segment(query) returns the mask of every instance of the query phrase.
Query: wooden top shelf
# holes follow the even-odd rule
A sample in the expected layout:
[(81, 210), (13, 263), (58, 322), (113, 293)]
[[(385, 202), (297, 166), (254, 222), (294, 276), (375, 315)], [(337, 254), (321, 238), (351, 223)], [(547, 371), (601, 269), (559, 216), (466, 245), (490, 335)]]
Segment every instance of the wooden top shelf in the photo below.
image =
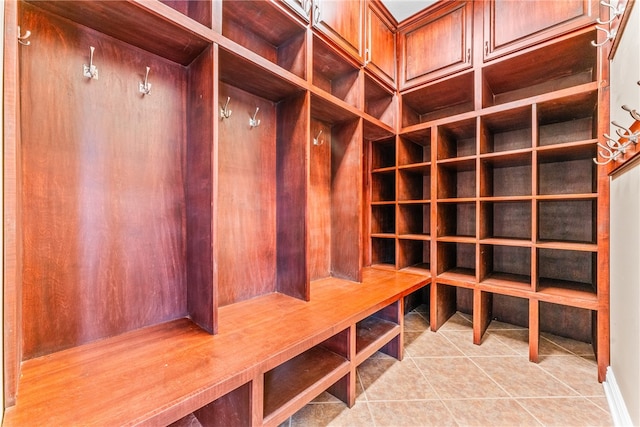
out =
[(16, 405), (6, 410), (4, 422), (5, 426), (37, 424), (56, 425), (81, 425), (169, 424), (313, 347), (341, 330), (351, 326), (396, 300), (420, 288), (430, 282), (428, 277), (412, 274), (368, 268), (364, 270), (362, 284), (334, 278), (323, 279), (312, 283), (312, 300), (307, 302), (276, 293), (219, 308), (219, 334), (209, 335), (187, 319), (179, 319), (23, 362)]

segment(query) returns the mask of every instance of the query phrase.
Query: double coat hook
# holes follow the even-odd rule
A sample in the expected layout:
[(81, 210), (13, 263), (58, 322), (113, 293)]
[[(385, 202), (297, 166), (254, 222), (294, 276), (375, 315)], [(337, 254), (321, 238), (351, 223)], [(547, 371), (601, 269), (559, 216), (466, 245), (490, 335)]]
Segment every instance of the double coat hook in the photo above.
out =
[(143, 96), (146, 95), (150, 95), (151, 85), (148, 81), (149, 71), (150, 73), (150, 67), (147, 66), (144, 81), (139, 83), (139, 91)]
[(91, 79), (98, 79), (98, 71), (97, 67), (93, 64), (93, 59), (95, 48), (96, 47), (90, 46), (90, 61), (89, 65), (83, 65), (83, 76), (88, 78)]
[(252, 128), (256, 127), (260, 125), (260, 120), (256, 118), (259, 110), (259, 107), (256, 107), (256, 109), (253, 115), (249, 120), (249, 124), (251, 128)]
[(226, 103), (224, 105), (220, 110), (220, 115), (222, 119), (229, 119), (231, 115), (232, 111), (228, 108), (230, 100), (230, 97), (227, 97)]
[(32, 43), (31, 42), (27, 40), (31, 35), (31, 33), (28, 29), (23, 36), (21, 32), (20, 26), (17, 27), (18, 34), (17, 38), (19, 43), (22, 45), (28, 46)]

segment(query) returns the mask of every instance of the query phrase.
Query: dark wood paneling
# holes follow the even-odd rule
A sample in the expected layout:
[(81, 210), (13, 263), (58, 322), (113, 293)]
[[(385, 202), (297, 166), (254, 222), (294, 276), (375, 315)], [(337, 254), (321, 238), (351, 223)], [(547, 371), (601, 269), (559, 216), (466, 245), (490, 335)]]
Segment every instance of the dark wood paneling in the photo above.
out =
[(251, 403), (252, 383), (248, 383), (219, 398), (194, 412), (195, 416), (202, 426), (213, 427), (244, 426), (251, 425)]
[(211, 28), (213, 15), (212, 14), (212, 1), (175, 0), (160, 0), (161, 2), (198, 22), (210, 28)]
[[(218, 119), (218, 214), (216, 231), (219, 305), (225, 305), (275, 291), (276, 283), (276, 104), (224, 83), (220, 81), (218, 102), (221, 107), (230, 96), (229, 110), (233, 111), (229, 119)], [(258, 127), (249, 127), (249, 121), (257, 107), (261, 108), (256, 117), (262, 121)]]
[(334, 1), (332, 0), (314, 0), (313, 17), (314, 28), (321, 32), (343, 49), (361, 61), (363, 56), (363, 42), (364, 8), (365, 0)]
[[(46, 15), (26, 5), (21, 20), (32, 32), (31, 45), (21, 51), (23, 189), (24, 251), (23, 327), (24, 357), (29, 358), (170, 319), (186, 315), (185, 224), (184, 174), (186, 73), (183, 67), (72, 23)], [(89, 46), (96, 46), (94, 62), (99, 69), (99, 80), (83, 78), (81, 65), (89, 61)], [(151, 67), (150, 80), (153, 88), (151, 96), (143, 96), (137, 91), (147, 65)]]
[(365, 63), (368, 69), (375, 73), (377, 77), (389, 84), (395, 85), (396, 79), (396, 40), (395, 33), (396, 29), (394, 24), (386, 14), (384, 9), (378, 6), (378, 2), (368, 1), (366, 16), (367, 21), (366, 26), (366, 45)]

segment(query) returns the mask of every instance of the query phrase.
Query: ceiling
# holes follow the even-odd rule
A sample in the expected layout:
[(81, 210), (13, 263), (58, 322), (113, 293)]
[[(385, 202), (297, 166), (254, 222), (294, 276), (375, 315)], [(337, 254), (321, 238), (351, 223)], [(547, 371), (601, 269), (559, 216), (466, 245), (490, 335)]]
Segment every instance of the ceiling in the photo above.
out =
[(399, 23), (407, 18), (439, 1), (437, 0), (380, 0), (386, 6), (389, 11)]

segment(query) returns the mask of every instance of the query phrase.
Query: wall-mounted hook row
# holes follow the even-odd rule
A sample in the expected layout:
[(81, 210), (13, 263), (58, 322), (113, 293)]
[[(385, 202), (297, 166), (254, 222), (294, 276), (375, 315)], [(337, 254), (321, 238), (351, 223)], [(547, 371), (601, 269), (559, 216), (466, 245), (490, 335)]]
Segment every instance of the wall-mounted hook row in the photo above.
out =
[(226, 103), (221, 107), (220, 111), (220, 115), (222, 119), (229, 119), (233, 111), (229, 110), (230, 97), (227, 97)]
[(259, 107), (256, 107), (256, 109), (252, 117), (250, 117), (249, 122), (250, 127), (252, 128), (256, 127), (260, 125), (260, 120), (256, 118), (259, 111)]
[(615, 38), (616, 37), (617, 29), (615, 29), (610, 32), (608, 29), (597, 26), (595, 28), (600, 31), (603, 31), (606, 35), (606, 39), (599, 43), (594, 42), (596, 41), (591, 41), (592, 46), (596, 47), (600, 47), (604, 45)]
[(640, 113), (638, 113), (638, 111), (634, 109), (632, 109), (626, 105), (623, 105), (621, 108), (629, 113), (634, 120), (639, 121), (640, 121)]
[(31, 35), (31, 33), (28, 29), (25, 33), (26, 34), (21, 34), (21, 29), (18, 25), (17, 30), (18, 34), (17, 39), (20, 44), (27, 46), (31, 44), (31, 42), (27, 40)]
[(321, 142), (320, 137), (323, 132), (323, 131), (321, 128), (318, 133), (313, 139), (313, 144), (317, 146), (323, 145), (324, 141), (322, 140)]
[(150, 94), (151, 86), (151, 85), (148, 81), (149, 71), (150, 73), (150, 67), (147, 66), (144, 81), (139, 83), (139, 92), (143, 94), (143, 96), (148, 95)]
[(594, 163), (601, 165), (605, 165), (611, 162), (619, 159), (621, 155), (625, 154), (628, 147), (632, 144), (636, 145), (640, 139), (640, 130), (634, 132), (620, 125), (614, 121), (612, 124), (620, 129), (615, 130), (619, 137), (621, 138), (617, 140), (606, 134), (603, 135), (607, 141), (606, 146), (599, 143), (597, 145), (601, 150), (597, 153), (605, 160), (601, 162), (596, 159), (598, 158), (593, 158)]
[(91, 79), (98, 79), (98, 68), (93, 64), (93, 60), (95, 49), (95, 47), (91, 46), (90, 47), (90, 60), (89, 65), (84, 64), (83, 67), (83, 76), (88, 78)]
[(601, 1), (600, 4), (610, 9), (609, 14), (610, 18), (606, 21), (602, 21), (601, 19), (597, 19), (597, 23), (601, 25), (605, 25), (609, 24), (619, 17), (624, 13), (624, 5), (621, 4), (615, 7), (613, 4), (605, 2), (606, 1)]

